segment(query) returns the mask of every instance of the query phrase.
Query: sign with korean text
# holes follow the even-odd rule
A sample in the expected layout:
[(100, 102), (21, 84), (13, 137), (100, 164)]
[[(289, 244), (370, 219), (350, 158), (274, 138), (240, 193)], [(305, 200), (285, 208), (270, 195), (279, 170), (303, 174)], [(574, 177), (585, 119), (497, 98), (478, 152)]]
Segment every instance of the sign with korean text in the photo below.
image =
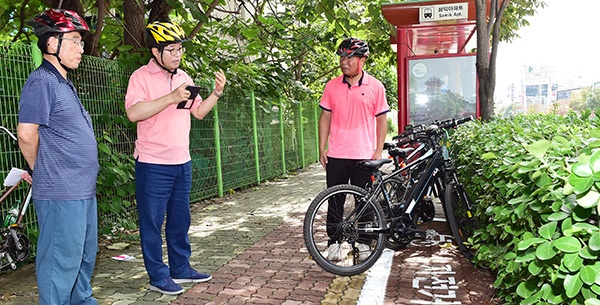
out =
[(439, 5), (421, 6), (419, 8), (419, 23), (430, 22), (448, 20), (453, 20), (468, 19), (468, 3), (466, 2), (464, 3), (440, 4)]

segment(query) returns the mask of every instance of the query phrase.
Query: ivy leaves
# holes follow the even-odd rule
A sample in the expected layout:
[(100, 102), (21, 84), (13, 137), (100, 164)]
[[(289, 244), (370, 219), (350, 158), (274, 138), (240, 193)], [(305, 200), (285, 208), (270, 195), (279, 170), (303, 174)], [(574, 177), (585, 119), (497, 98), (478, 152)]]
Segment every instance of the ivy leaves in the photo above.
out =
[(507, 304), (574, 304), (597, 305), (600, 294), (600, 229), (598, 225), (600, 206), (600, 124), (596, 115), (571, 113), (565, 116), (549, 115), (518, 116), (510, 119), (496, 119), (485, 124), (472, 124), (457, 131), (453, 136), (453, 149), (457, 156), (455, 160), (468, 190), (477, 201), (481, 221), (487, 225), (475, 234), (474, 242), (478, 245), (477, 260), (497, 272), (496, 289)]
[(572, 186), (572, 190), (577, 196), (577, 204), (585, 208), (590, 208), (597, 207), (600, 199), (600, 150), (596, 150), (591, 156), (582, 155), (577, 163), (573, 165), (571, 174), (569, 175), (568, 182)]

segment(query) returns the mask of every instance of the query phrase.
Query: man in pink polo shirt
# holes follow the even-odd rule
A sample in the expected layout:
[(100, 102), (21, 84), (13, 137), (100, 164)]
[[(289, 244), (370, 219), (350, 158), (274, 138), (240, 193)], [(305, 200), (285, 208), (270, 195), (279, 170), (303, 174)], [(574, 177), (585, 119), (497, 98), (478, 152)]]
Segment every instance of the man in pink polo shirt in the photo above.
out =
[[(140, 227), (140, 235), (144, 264), (150, 278), (149, 289), (165, 294), (173, 295), (182, 293), (184, 289), (177, 284), (187, 282), (203, 282), (211, 279), (211, 275), (198, 272), (190, 266), (191, 249), (188, 232), (191, 221), (189, 204), (192, 176), (191, 157), (189, 151), (189, 136), (191, 125), (191, 115), (200, 120), (205, 117), (223, 94), (226, 78), (222, 71), (216, 73), (214, 90), (204, 101), (198, 96), (192, 101), (188, 101), (191, 93), (186, 87), (193, 84), (192, 79), (183, 71), (178, 69), (185, 49), (181, 44), (188, 39), (180, 26), (169, 22), (153, 22), (146, 27), (147, 43), (153, 56), (149, 63), (135, 71), (130, 78), (125, 99), (125, 105), (128, 118), (133, 122), (137, 122), (137, 137), (134, 154), (136, 161), (136, 196)], [(168, 255), (168, 267), (162, 260), (162, 239), (161, 230), (166, 213), (165, 233)]]
[[(385, 89), (380, 81), (366, 73), (363, 69), (365, 62), (369, 55), (369, 48), (366, 42), (356, 38), (347, 38), (341, 42), (336, 53), (340, 58), (339, 64), (343, 74), (327, 83), (323, 93), (320, 105), (322, 111), (319, 122), (319, 135), (320, 163), (326, 171), (327, 187), (349, 183), (362, 187), (371, 183), (370, 172), (360, 169), (355, 165), (359, 160), (381, 159), (387, 128), (387, 114), (389, 107), (386, 100)], [(344, 202), (330, 202), (327, 219), (329, 240), (328, 259), (334, 261), (342, 259), (339, 240), (337, 240), (335, 223), (339, 223)], [(370, 247), (367, 240), (359, 239), (356, 247), (359, 251), (359, 259), (366, 259), (370, 254)]]

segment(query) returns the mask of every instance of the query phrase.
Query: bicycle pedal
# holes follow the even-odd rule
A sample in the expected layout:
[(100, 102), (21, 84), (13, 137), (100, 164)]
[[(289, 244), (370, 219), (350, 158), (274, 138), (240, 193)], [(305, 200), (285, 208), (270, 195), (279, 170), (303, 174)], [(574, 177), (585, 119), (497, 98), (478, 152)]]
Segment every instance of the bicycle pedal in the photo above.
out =
[(425, 235), (425, 239), (429, 241), (435, 239), (439, 234), (436, 230), (432, 229), (427, 229)]

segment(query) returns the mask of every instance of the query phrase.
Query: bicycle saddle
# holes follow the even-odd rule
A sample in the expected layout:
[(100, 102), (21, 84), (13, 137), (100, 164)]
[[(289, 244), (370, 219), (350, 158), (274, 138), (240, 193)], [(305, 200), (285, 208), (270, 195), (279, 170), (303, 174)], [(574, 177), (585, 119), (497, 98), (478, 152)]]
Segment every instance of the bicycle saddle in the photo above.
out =
[(382, 165), (387, 163), (391, 163), (393, 161), (390, 159), (380, 159), (376, 160), (371, 160), (361, 161), (357, 162), (357, 167), (368, 170), (373, 171), (377, 169), (382, 166)]

